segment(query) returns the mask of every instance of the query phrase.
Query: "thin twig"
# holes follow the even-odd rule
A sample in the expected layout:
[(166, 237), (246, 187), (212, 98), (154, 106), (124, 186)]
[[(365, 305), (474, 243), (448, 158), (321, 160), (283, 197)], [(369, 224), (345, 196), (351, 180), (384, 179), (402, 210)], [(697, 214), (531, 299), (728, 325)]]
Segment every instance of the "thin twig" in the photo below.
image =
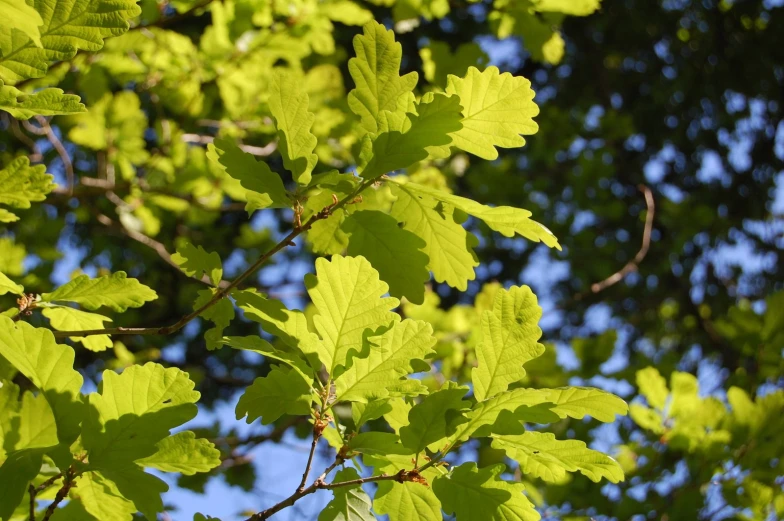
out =
[[(255, 156), (264, 157), (271, 155), (276, 150), (278, 145), (276, 141), (273, 141), (263, 147), (242, 144), (238, 145), (240, 149)], [(214, 136), (186, 133), (181, 136), (182, 141), (190, 143), (195, 143), (204, 145), (214, 142)]]
[(271, 258), (275, 254), (287, 246), (294, 244), (293, 240), (303, 233), (311, 228), (314, 223), (330, 216), (333, 212), (354, 201), (361, 192), (373, 183), (373, 180), (366, 180), (353, 192), (333, 205), (328, 206), (312, 216), (301, 226), (295, 228), (236, 278), (225, 287), (218, 290), (210, 300), (197, 309), (185, 315), (169, 326), (155, 327), (123, 327), (73, 331), (53, 331), (55, 337), (64, 338), (73, 336), (116, 335), (168, 335), (178, 331), (195, 318), (221, 300)]
[(34, 140), (22, 132), (18, 120), (3, 112), (0, 116), (6, 123), (16, 138), (27, 146), (33, 152), (29, 156), (29, 160), (34, 163), (42, 161), (43, 157)]
[(640, 264), (646, 256), (649, 250), (655, 212), (655, 205), (652, 191), (645, 185), (641, 184), (637, 187), (644, 195), (647, 207), (644, 231), (641, 247), (633, 259), (616, 272), (602, 281), (592, 284), (590, 289), (593, 294), (598, 293), (622, 280), (627, 275), (638, 270)]
[(301, 481), (297, 489), (298, 493), (304, 490), (312, 465), (317, 445), (319, 440), (320, 440), (323, 429), (317, 429), (316, 426), (318, 424), (314, 424), (313, 438), (310, 449), (308, 458), (305, 469), (303, 473)]
[(35, 510), (36, 502), (35, 500), (37, 493), (36, 489), (32, 483), (28, 485), (29, 501), (29, 521), (35, 521)]
[(68, 195), (72, 195), (75, 182), (75, 174), (72, 162), (66, 148), (54, 132), (51, 127), (48, 120), (44, 117), (37, 114), (35, 117), (44, 133), (47, 139), (52, 145), (57, 152), (60, 158), (63, 163), (66, 175), (68, 191)]

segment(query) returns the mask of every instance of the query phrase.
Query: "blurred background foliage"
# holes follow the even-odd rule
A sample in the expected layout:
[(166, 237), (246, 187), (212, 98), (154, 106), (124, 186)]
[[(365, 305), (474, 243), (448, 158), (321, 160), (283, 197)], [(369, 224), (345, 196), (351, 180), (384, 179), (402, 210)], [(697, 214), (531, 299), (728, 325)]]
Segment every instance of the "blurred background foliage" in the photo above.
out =
[[(549, 427), (561, 437), (582, 439), (614, 455), (628, 473), (625, 483), (598, 485), (581, 476), (541, 481), (517, 472), (546, 519), (693, 520), (784, 519), (784, 446), (778, 437), (784, 427), (784, 280), (781, 275), (784, 238), (784, 122), (784, 10), (779, 0), (488, 0), (141, 0), (142, 13), (128, 33), (108, 40), (103, 51), (53, 65), (44, 77), (16, 84), (24, 92), (51, 85), (81, 95), (89, 113), (52, 119), (51, 127), (72, 160), (65, 162), (39, 125), (1, 116), (0, 164), (25, 154), (55, 174), (59, 188), (42, 203), (18, 212), (19, 222), (0, 226), (0, 269), (35, 293), (44, 293), (81, 271), (92, 274), (123, 270), (159, 291), (156, 304), (122, 314), (122, 325), (168, 324), (188, 312), (200, 285), (172, 267), (168, 255), (186, 240), (221, 254), (230, 278), (291, 229), (291, 211), (266, 210), (248, 220), (242, 188), (206, 158), (206, 145), (218, 136), (239, 139), (245, 149), (283, 173), (267, 100), (273, 69), (283, 67), (300, 74), (314, 112), (320, 170), (351, 170), (361, 144), (344, 98), (351, 84), (347, 69), (352, 37), (372, 18), (394, 28), (403, 47), (403, 72), (418, 71), (431, 91), (443, 91), (448, 74), (464, 74), (468, 67), (492, 65), (532, 80), (540, 109), (539, 131), (522, 150), (503, 151), (494, 162), (460, 154), (407, 173), (421, 183), (446, 188), (481, 202), (527, 208), (559, 238), (563, 250), (491, 234), (481, 222), (467, 221), (478, 237), (476, 277), (464, 293), (434, 281), (423, 305), (404, 304), (403, 315), (432, 322), (439, 338), (436, 373), (423, 378), (469, 381), (478, 317), (498, 287), (524, 283), (533, 287), (544, 309), (545, 356), (527, 365), (526, 387), (548, 387), (586, 383), (616, 392), (632, 403), (631, 416), (602, 428), (568, 419)], [(77, 364), (93, 382), (101, 370), (154, 360), (187, 370), (197, 380), (204, 410), (236, 400), (237, 391), (269, 370), (264, 361), (229, 349), (207, 351), (204, 324), (192, 323), (175, 337), (126, 337), (103, 352), (77, 348)], [(224, 452), (224, 465), (207, 476), (181, 477), (178, 486), (201, 492), (208, 480), (221, 479), (250, 493), (267, 467), (263, 463), (269, 443), (310, 430), (283, 418), (269, 429), (240, 434), (225, 417), (206, 430)], [(314, 254), (338, 253), (346, 246), (337, 229), (329, 241), (301, 241), (262, 270), (255, 285), (293, 307), (306, 306), (301, 277), (312, 268)], [(505, 456), (488, 444), (464, 447), (479, 454), (481, 467)], [(356, 208), (390, 208), (389, 190), (378, 190)], [(238, 314), (225, 334), (253, 334), (259, 327)], [(306, 212), (325, 206), (315, 191)], [(6, 295), (0, 309), (15, 306)]]

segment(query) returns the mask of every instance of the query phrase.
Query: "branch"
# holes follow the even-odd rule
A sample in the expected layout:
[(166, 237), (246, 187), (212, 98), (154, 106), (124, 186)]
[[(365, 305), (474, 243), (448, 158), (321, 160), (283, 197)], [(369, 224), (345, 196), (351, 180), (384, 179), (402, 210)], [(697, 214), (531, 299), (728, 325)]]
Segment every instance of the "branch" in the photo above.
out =
[[(645, 224), (642, 244), (635, 257), (631, 260), (618, 271), (607, 278), (591, 285), (590, 292), (596, 294), (619, 282), (627, 275), (638, 270), (640, 264), (646, 256), (649, 250), (655, 212), (655, 205), (652, 192), (646, 185), (641, 184), (637, 187), (644, 195), (647, 207)], [(585, 295), (578, 295), (577, 299), (581, 298)]]
[(302, 226), (297, 226), (286, 236), (237, 277), (224, 287), (219, 289), (211, 299), (199, 308), (183, 316), (176, 322), (168, 326), (156, 327), (123, 327), (75, 331), (53, 331), (55, 338), (64, 338), (73, 336), (116, 335), (168, 335), (178, 331), (191, 321), (225, 297), (234, 289), (257, 270), (276, 253), (288, 246), (294, 244), (293, 240), (306, 231), (310, 229), (315, 222), (329, 217), (333, 212), (351, 202), (364, 190), (374, 182), (374, 180), (365, 180), (355, 191), (336, 203), (326, 207), (312, 216)]
[(58, 491), (54, 500), (47, 509), (42, 520), (43, 521), (48, 521), (58, 506), (65, 498), (70, 490), (74, 485), (74, 481), (76, 472), (73, 466), (70, 466), (64, 475), (64, 481), (62, 486)]
[[(237, 146), (242, 150), (255, 156), (264, 157), (271, 155), (277, 148), (277, 141), (273, 141), (263, 147), (241, 144)], [(181, 137), (182, 141), (189, 143), (195, 143), (205, 145), (214, 142), (214, 137), (212, 136), (196, 134), (183, 134)]]
[(75, 175), (73, 166), (69, 154), (60, 140), (55, 134), (46, 118), (37, 114), (35, 117), (41, 127), (43, 134), (52, 145), (57, 152), (60, 158), (63, 163), (66, 175), (68, 190), (68, 195), (72, 195), (75, 182)]

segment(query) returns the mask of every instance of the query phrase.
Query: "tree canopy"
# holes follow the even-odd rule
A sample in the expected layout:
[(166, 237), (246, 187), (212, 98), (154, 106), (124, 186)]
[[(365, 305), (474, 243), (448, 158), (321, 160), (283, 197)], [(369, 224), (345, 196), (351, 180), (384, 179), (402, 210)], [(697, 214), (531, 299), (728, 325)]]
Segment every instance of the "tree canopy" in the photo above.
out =
[(778, 435), (784, 427), (784, 317), (782, 161), (784, 157), (784, 14), (779, 1), (672, 0), (0, 0), (0, 379), (0, 521), (236, 519), (531, 521), (553, 519), (761, 520), (784, 518), (784, 461)]

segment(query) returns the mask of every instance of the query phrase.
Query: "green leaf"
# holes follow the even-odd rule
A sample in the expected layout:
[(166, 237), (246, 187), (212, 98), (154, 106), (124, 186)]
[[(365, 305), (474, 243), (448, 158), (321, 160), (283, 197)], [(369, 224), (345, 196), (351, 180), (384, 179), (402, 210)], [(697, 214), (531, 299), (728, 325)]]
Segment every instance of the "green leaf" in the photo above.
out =
[(45, 396), (54, 414), (57, 426), (58, 438), (60, 442), (70, 445), (79, 435), (83, 409), (80, 392), (83, 381), (82, 376), (73, 369), (75, 354), (73, 349), (69, 346), (57, 344), (50, 330), (34, 327), (24, 322), (14, 322), (9, 318), (0, 316), (0, 354), (30, 380)]
[(636, 372), (636, 382), (641, 394), (645, 397), (649, 404), (653, 407), (660, 410), (664, 410), (669, 394), (666, 381), (655, 367), (647, 367)]
[(403, 116), (385, 111), (381, 112), (379, 126), (381, 132), (372, 141), (372, 155), (362, 154), (366, 163), (360, 175), (367, 179), (373, 179), (400, 169), (406, 168), (429, 157), (438, 158), (445, 158), (450, 156), (449, 146), (453, 141), (453, 135), (462, 128), (460, 103), (458, 97), (449, 97), (442, 94), (427, 93), (416, 106), (417, 114), (407, 114)]
[[(43, 307), (41, 311), (43, 315), (49, 319), (52, 327), (57, 330), (66, 331), (72, 331), (102, 329), (105, 327), (103, 322), (111, 322), (111, 319), (102, 315), (83, 311), (69, 307), (54, 306), (52, 307)], [(86, 337), (70, 337), (71, 340), (82, 342), (85, 348), (95, 352), (103, 351), (112, 346), (112, 343), (109, 335), (94, 335)]]
[[(318, 516), (318, 521), (376, 521), (375, 517), (371, 511), (371, 501), (369, 496), (365, 493), (360, 485), (338, 487), (333, 490), (334, 497)], [(348, 467), (336, 473), (333, 483), (354, 480), (360, 477), (355, 468)]]
[(522, 473), (536, 477), (548, 482), (562, 483), (567, 472), (579, 472), (598, 483), (603, 477), (615, 484), (624, 479), (623, 470), (615, 460), (604, 454), (587, 448), (584, 442), (577, 440), (557, 440), (553, 433), (533, 432), (529, 431), (519, 435), (493, 435), (492, 447), (504, 450), (508, 457), (518, 462)]
[(384, 432), (364, 432), (350, 438), (347, 445), (350, 451), (367, 455), (371, 455), (386, 456), (392, 454), (412, 454), (412, 452), (401, 445), (399, 438), (396, 434)]
[(318, 161), (318, 157), (314, 152), (318, 139), (310, 132), (316, 115), (308, 111), (309, 98), (303, 87), (301, 79), (293, 73), (280, 69), (275, 75), (271, 83), (269, 103), (270, 110), (275, 120), (280, 142), (279, 149), (283, 158), (284, 165), (292, 174), (295, 181), (301, 185), (307, 185), (310, 181), (312, 171)]
[(453, 207), (443, 205), (432, 197), (409, 192), (403, 184), (392, 185), (393, 193), (397, 198), (392, 207), (391, 215), (403, 224), (403, 229), (413, 233), (425, 241), (424, 253), (429, 257), (428, 267), (437, 282), (443, 282), (462, 291), (467, 290), (467, 282), (475, 279), (474, 267), (479, 265), (471, 249), (466, 230), (453, 219)]
[[(561, 248), (557, 240), (550, 230), (537, 222), (530, 219), (531, 211), (506, 206), (496, 207), (486, 206), (469, 199), (453, 195), (437, 189), (411, 182), (406, 182), (405, 186), (410, 194), (429, 197), (459, 209), (472, 216), (485, 222), (487, 226), (507, 237), (513, 237), (518, 234), (534, 242), (542, 242), (550, 247)], [(403, 184), (399, 181), (395, 180), (399, 184)]]
[(184, 273), (190, 277), (202, 278), (202, 273), (208, 277), (214, 286), (218, 286), (223, 276), (223, 271), (221, 259), (218, 253), (214, 252), (208, 252), (201, 246), (195, 246), (190, 243), (185, 243), (183, 246), (177, 249), (176, 253), (172, 255), (172, 261), (177, 264)]
[(120, 271), (109, 276), (105, 276), (93, 279), (86, 275), (80, 275), (51, 293), (45, 293), (41, 295), (42, 302), (73, 302), (91, 310), (96, 310), (102, 306), (106, 306), (118, 312), (124, 312), (129, 307), (140, 307), (146, 302), (157, 299), (157, 293), (134, 278), (128, 278), (126, 272)]
[(219, 519), (211, 516), (206, 516), (200, 513), (196, 513), (194, 516), (193, 521), (220, 521)]
[(33, 0), (33, 6), (38, 13), (42, 13), (43, 23), (39, 28), (40, 42), (18, 34), (12, 34), (4, 28), (0, 34), (0, 79), (7, 82), (42, 77), (46, 73), (49, 63), (53, 61), (66, 61), (73, 57), (78, 50), (96, 51), (102, 48), (104, 38), (121, 34), (128, 30), (128, 21), (139, 14), (141, 10), (134, 0)]
[(3, 30), (11, 34), (15, 30), (21, 31), (38, 47), (42, 46), (40, 38), (39, 26), (43, 25), (44, 22), (40, 15), (33, 7), (28, 5), (24, 0), (0, 0), (0, 10), (2, 10), (5, 26)]
[(196, 438), (196, 434), (191, 431), (183, 431), (163, 439), (156, 444), (157, 450), (154, 454), (135, 462), (140, 466), (154, 468), (166, 472), (176, 472), (188, 475), (209, 471), (219, 466), (221, 462), (220, 457), (220, 451), (216, 449), (212, 443), (203, 438)]
[(477, 470), (476, 463), (468, 462), (454, 468), (447, 477), (436, 478), (433, 483), (433, 490), (440, 501), (444, 512), (456, 516), (457, 521), (475, 521), (479, 520), (496, 521), (537, 521), (541, 518), (523, 492), (525, 487), (519, 483), (512, 483), (501, 480), (498, 476), (504, 472), (505, 466), (500, 464)]
[[(244, 312), (246, 317), (260, 323), (265, 331), (277, 337), (285, 344), (297, 352), (301, 352), (307, 355), (328, 356), (330, 352), (315, 333), (309, 330), (307, 319), (300, 310), (288, 310), (280, 301), (266, 298), (251, 289), (232, 293), (238, 306)], [(229, 344), (235, 347), (245, 349), (247, 348)], [(269, 349), (265, 345), (263, 349)]]
[(426, 80), (441, 87), (445, 87), (449, 73), (458, 76), (464, 76), (469, 66), (483, 67), (487, 64), (488, 58), (486, 54), (478, 44), (472, 42), (459, 45), (453, 53), (451, 47), (447, 42), (435, 41), (431, 40), (427, 46), (420, 49), (419, 54), (422, 60), (422, 67)]
[(533, 0), (533, 7), (536, 11), (545, 12), (557, 12), (569, 15), (580, 16), (586, 16), (595, 12), (600, 6), (601, 0)]
[(307, 237), (312, 246), (313, 252), (329, 255), (342, 254), (348, 245), (348, 237), (341, 227), (346, 217), (346, 212), (341, 208), (333, 211), (331, 215), (325, 219), (320, 219), (314, 222), (308, 232)]
[(257, 160), (250, 154), (242, 151), (238, 146), (228, 139), (217, 139), (208, 146), (207, 156), (214, 162), (223, 168), (228, 175), (239, 181), (243, 188), (247, 190), (246, 197), (247, 201), (246, 210), (250, 213), (258, 209), (271, 208), (291, 208), (291, 201), (280, 177), (277, 173), (272, 172), (266, 163)]
[(373, 502), (373, 508), (379, 515), (388, 515), (391, 521), (408, 521), (412, 520), (423, 521), (439, 521), (443, 519), (441, 512), (441, 503), (430, 488), (418, 483), (408, 482), (401, 483), (386, 481), (379, 483)]
[(564, 387), (552, 389), (541, 389), (546, 395), (546, 401), (555, 405), (550, 409), (561, 418), (567, 418), (581, 419), (589, 415), (602, 422), (614, 422), (616, 415), (625, 415), (628, 411), (628, 405), (620, 398), (610, 393), (598, 389), (583, 387)]
[(397, 297), (405, 297), (412, 302), (418, 304), (424, 302), (424, 285), (429, 279), (429, 273), (426, 267), (428, 263), (427, 255), (419, 250), (425, 247), (424, 241), (414, 234), (399, 227), (397, 221), (392, 217), (382, 212), (370, 210), (364, 210), (350, 214), (341, 227), (349, 237), (348, 254), (352, 256), (364, 256), (378, 272), (381, 279), (388, 284), (390, 295)]
[(379, 347), (371, 348), (368, 357), (355, 359), (352, 366), (335, 379), (336, 393), (337, 400), (368, 402), (374, 399), (385, 397), (389, 395), (388, 387), (396, 385), (404, 375), (415, 372), (411, 360), (423, 360), (432, 350), (437, 340), (432, 336), (432, 326), (425, 322), (406, 319), (396, 324), (380, 337), (368, 339)]
[(305, 361), (295, 353), (279, 350), (274, 347), (268, 342), (257, 336), (248, 336), (244, 337), (224, 337), (220, 342), (233, 348), (238, 349), (256, 352), (268, 358), (285, 363), (297, 371), (309, 385), (313, 383), (313, 373)]
[[(202, 311), (199, 316), (213, 322), (215, 326), (205, 332), (205, 339), (208, 350), (217, 350), (222, 344), (222, 338), (224, 329), (229, 326), (235, 315), (234, 304), (227, 298), (222, 298), (215, 304)], [(195, 300), (193, 307), (194, 311), (200, 308), (212, 299), (218, 290), (216, 287), (198, 291), (196, 302)]]
[[(8, 205), (14, 208), (26, 209), (31, 207), (30, 203), (45, 200), (46, 195), (54, 189), (53, 176), (45, 173), (45, 165), (30, 166), (28, 157), (21, 156), (10, 162), (6, 168), (0, 171), (0, 203)], [(2, 210), (0, 221), (5, 222), (12, 222), (18, 220), (17, 216), (10, 212)]]
[(399, 432), (402, 444), (416, 453), (422, 452), (429, 445), (432, 452), (443, 448), (434, 445), (447, 436), (456, 424), (464, 420), (463, 415), (459, 412), (468, 408), (470, 403), (462, 400), (469, 388), (452, 385), (448, 381), (445, 386), (427, 396), (410, 410), (408, 414), (408, 425), (401, 428)]
[(309, 383), (296, 371), (284, 366), (274, 366), (267, 376), (255, 379), (253, 383), (248, 387), (238, 401), (236, 408), (236, 418), (239, 420), (246, 416), (248, 425), (260, 417), (264, 425), (270, 424), (285, 414), (294, 415), (309, 415), (311, 408), (311, 388)]
[(96, 472), (86, 472), (78, 477), (71, 493), (72, 498), (79, 501), (86, 511), (98, 520), (131, 521), (137, 509), (133, 502), (122, 494), (115, 483)]
[(375, 21), (370, 21), (363, 28), (363, 35), (356, 35), (353, 41), (356, 57), (349, 60), (349, 71), (357, 87), (348, 94), (348, 103), (351, 110), (361, 118), (361, 123), (365, 130), (373, 134), (379, 132), (379, 122), (382, 110), (394, 113), (405, 113), (414, 102), (413, 90), (417, 83), (418, 77), (417, 72), (412, 72), (400, 78), (399, 73), (402, 54), (402, 46), (394, 40), (394, 33)]
[(15, 294), (20, 296), (24, 294), (24, 286), (15, 283), (4, 274), (0, 271), (0, 295), (3, 295), (7, 293)]
[[(86, 108), (80, 101), (79, 96), (64, 93), (60, 88), (49, 88), (30, 94), (21, 91), (10, 85), (4, 85), (0, 79), (0, 109), (5, 111), (15, 118), (26, 120), (36, 115), (42, 115), (47, 116), (85, 112)], [(0, 0), (1, 3), (8, 0)]]
[(131, 462), (154, 454), (157, 450), (156, 444), (168, 435), (170, 430), (193, 418), (197, 411), (195, 404), (200, 394), (193, 390), (194, 384), (185, 373), (176, 368), (167, 368), (151, 362), (144, 365), (134, 365), (126, 369), (119, 375), (111, 371), (104, 371), (101, 392), (89, 394), (89, 412), (83, 426), (82, 443), (88, 454), (90, 467), (94, 469), (110, 469), (127, 466)]
[(452, 134), (454, 146), (485, 159), (494, 160), (499, 156), (495, 147), (508, 148), (524, 147), (525, 141), (520, 135), (532, 135), (538, 131), (538, 125), (531, 119), (540, 113), (538, 107), (533, 101), (534, 95), (530, 81), (522, 77), (515, 77), (508, 73), (501, 74), (496, 66), (491, 66), (481, 72), (474, 67), (470, 67), (464, 79), (452, 75), (448, 76), (447, 94), (459, 96), (463, 110), (462, 129)]
[(400, 302), (394, 297), (383, 297), (388, 291), (388, 286), (380, 280), (378, 273), (364, 257), (343, 257), (335, 254), (330, 261), (320, 258), (316, 260), (316, 275), (308, 274), (305, 279), (306, 288), (318, 313), (313, 320), (316, 329), (321, 338), (319, 358), (333, 378), (339, 376), (339, 368), (349, 368), (353, 357), (362, 351), (365, 332), (368, 328), (374, 330), (381, 326), (387, 326), (400, 318), (392, 311)]
[(163, 511), (164, 507), (161, 497), (168, 489), (168, 485), (160, 479), (143, 471), (137, 464), (128, 466), (102, 470), (96, 473), (114, 484), (122, 497), (131, 501), (135, 508), (148, 519), (157, 519), (157, 513)]
[(7, 520), (11, 519), (13, 512), (23, 499), (29, 483), (34, 479), (41, 469), (43, 455), (47, 450), (43, 448), (19, 450), (10, 454), (0, 467), (0, 482), (4, 484), (0, 489), (0, 519)]
[(520, 380), (526, 375), (522, 364), (544, 354), (544, 345), (537, 343), (542, 333), (538, 325), (542, 312), (532, 291), (526, 286), (520, 287), (514, 286), (507, 290), (501, 290), (496, 293), (493, 311), (484, 311), (481, 320), (482, 341), (476, 348), (478, 366), (472, 370), (472, 381), (475, 395), (478, 401), (482, 401), (506, 390), (510, 384)]

